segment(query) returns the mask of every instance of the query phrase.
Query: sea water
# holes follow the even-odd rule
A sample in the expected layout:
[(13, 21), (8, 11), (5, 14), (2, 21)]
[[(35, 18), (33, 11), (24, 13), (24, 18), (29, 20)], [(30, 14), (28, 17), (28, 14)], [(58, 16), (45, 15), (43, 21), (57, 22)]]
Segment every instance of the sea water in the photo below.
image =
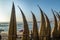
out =
[[(9, 23), (0, 23), (0, 30), (4, 30), (6, 33), (9, 29)], [(17, 23), (17, 31), (23, 30), (24, 28), (23, 23)], [(29, 31), (30, 30), (34, 29), (33, 28), (33, 23), (32, 22), (28, 22)], [(40, 22), (37, 23), (38, 29), (40, 29)], [(52, 25), (52, 24), (51, 23), (51, 25)], [(52, 27), (53, 29), (53, 26)]]

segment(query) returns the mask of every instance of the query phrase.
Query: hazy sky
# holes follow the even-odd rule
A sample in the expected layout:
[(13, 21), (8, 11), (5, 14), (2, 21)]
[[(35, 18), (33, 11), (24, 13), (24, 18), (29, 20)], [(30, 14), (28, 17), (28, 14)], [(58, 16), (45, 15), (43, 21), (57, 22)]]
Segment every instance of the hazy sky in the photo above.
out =
[(54, 10), (59, 11), (60, 11), (60, 0), (0, 0), (0, 22), (9, 22), (10, 20), (11, 13), (12, 7), (12, 5), (13, 1), (15, 5), (16, 17), (17, 21), (22, 21), (22, 17), (18, 7), (17, 6), (19, 5), (21, 9), (22, 9), (28, 21), (32, 21), (32, 16), (31, 12), (32, 10), (35, 15), (38, 21), (40, 20), (40, 12), (37, 6), (38, 4), (47, 15), (50, 19), (53, 18), (53, 13), (52, 15), (51, 8)]

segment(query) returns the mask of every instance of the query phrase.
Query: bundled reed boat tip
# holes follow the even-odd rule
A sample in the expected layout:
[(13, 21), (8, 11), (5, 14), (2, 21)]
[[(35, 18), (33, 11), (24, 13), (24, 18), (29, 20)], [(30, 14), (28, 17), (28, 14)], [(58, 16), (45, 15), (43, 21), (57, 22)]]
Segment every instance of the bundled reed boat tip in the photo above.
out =
[(21, 40), (29, 40), (29, 30), (27, 21), (23, 12), (20, 7), (18, 7), (20, 10), (23, 18), (24, 28), (23, 35), (23, 39)]

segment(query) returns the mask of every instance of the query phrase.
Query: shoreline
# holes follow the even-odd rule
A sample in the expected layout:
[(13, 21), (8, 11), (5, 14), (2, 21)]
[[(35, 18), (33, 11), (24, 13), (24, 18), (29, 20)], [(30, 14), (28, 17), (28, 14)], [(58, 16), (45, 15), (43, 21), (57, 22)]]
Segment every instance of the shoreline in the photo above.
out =
[[(2, 35), (2, 40), (8, 40), (8, 32), (4, 32), (4, 31), (0, 33), (1, 37)], [(17, 40), (22, 39), (23, 32), (17, 32)]]

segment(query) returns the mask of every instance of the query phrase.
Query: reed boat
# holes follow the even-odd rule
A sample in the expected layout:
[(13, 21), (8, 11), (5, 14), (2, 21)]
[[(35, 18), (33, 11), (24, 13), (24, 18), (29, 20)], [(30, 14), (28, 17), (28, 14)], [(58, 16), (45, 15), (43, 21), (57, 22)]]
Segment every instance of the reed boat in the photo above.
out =
[(15, 9), (14, 3), (13, 3), (11, 16), (9, 27), (8, 38), (8, 40), (16, 40), (17, 34), (17, 32), (16, 21)]
[(58, 29), (57, 31), (58, 25), (57, 18), (56, 17), (53, 10), (52, 11), (54, 18), (54, 29), (52, 31), (52, 36), (54, 40), (56, 40), (56, 37), (58, 37)]
[(46, 14), (44, 12), (44, 14), (46, 18), (45, 17), (46, 21), (46, 40), (52, 40), (50, 39), (51, 37), (51, 29), (50, 22)]
[(19, 6), (17, 7), (20, 9), (23, 19), (24, 28), (23, 35), (23, 39), (21, 40), (29, 40), (29, 30), (27, 21), (23, 12)]
[(33, 40), (39, 40), (39, 36), (38, 31), (37, 21), (35, 16), (33, 12), (31, 11), (33, 19)]
[(39, 9), (41, 13), (41, 23), (40, 32), (39, 39), (41, 40), (45, 40), (46, 32), (46, 28), (45, 24), (46, 26), (45, 20), (44, 13), (40, 7), (39, 6), (38, 4)]

